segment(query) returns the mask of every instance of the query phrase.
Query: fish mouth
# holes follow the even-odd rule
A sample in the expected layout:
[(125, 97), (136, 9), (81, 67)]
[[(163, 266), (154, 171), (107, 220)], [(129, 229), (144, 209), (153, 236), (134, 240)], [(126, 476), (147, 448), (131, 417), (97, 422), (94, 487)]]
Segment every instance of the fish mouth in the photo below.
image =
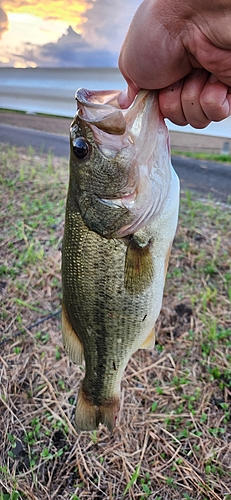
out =
[(134, 100), (130, 107), (125, 109), (120, 107), (118, 100), (119, 95), (121, 94), (121, 90), (90, 91), (84, 88), (80, 88), (75, 92), (75, 97), (79, 109), (86, 108), (91, 109), (94, 115), (94, 109), (98, 116), (100, 113), (104, 118), (107, 113), (111, 114), (113, 108), (115, 108), (124, 114), (129, 110), (133, 108), (139, 104), (144, 97), (151, 92), (147, 90), (141, 90)]
[(154, 191), (152, 183), (150, 183), (149, 178), (144, 172), (143, 178), (134, 191), (119, 198), (98, 198), (100, 202), (108, 207), (108, 209), (120, 209), (122, 208), (128, 210), (132, 216), (129, 222), (115, 231), (114, 236), (121, 238), (135, 233), (140, 229), (147, 225), (159, 211), (163, 201), (161, 190), (156, 186)]
[[(125, 109), (120, 108), (118, 100), (121, 91), (117, 90), (105, 91), (91, 91), (80, 87), (76, 92), (75, 96), (78, 110), (77, 113), (79, 119), (84, 121), (91, 129), (93, 133), (95, 142), (102, 154), (108, 158), (113, 158), (124, 148), (129, 147), (134, 141), (134, 134), (131, 127), (136, 123), (135, 127), (137, 130), (137, 117), (142, 110), (145, 104), (145, 98), (150, 91), (143, 90), (139, 92), (134, 101), (129, 108)], [(136, 129), (135, 133), (138, 134)]]
[(119, 91), (90, 91), (86, 89), (78, 89), (75, 95), (78, 106), (78, 116), (91, 126), (91, 125), (108, 134), (115, 135), (123, 135), (126, 130), (126, 121), (123, 115), (123, 111), (119, 108), (118, 99)]
[(126, 109), (121, 109), (117, 100), (121, 92), (117, 90), (105, 91), (94, 91), (83, 89), (78, 89), (75, 96), (78, 108), (77, 114), (79, 119), (88, 125), (92, 131), (95, 143), (102, 154), (107, 158), (114, 158), (118, 161), (126, 162), (129, 167), (129, 175), (122, 191), (106, 196), (102, 193), (97, 196), (99, 202), (110, 210), (124, 209), (126, 213), (130, 213), (129, 221), (126, 217), (124, 221), (114, 236), (123, 237), (133, 233), (142, 228), (158, 214), (169, 192), (172, 175), (169, 147), (169, 134), (162, 115), (159, 109), (157, 94), (155, 91), (142, 90), (137, 95), (130, 107)]
[(128, 194), (125, 194), (123, 197), (119, 198), (99, 198), (99, 201), (110, 208), (127, 208), (131, 207), (132, 203), (134, 203), (137, 195), (137, 191), (136, 190)]

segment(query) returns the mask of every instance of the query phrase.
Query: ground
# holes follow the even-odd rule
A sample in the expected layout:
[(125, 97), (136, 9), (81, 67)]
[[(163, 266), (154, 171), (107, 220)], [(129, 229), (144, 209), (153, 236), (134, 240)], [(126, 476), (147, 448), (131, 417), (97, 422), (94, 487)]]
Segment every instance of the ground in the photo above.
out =
[(45, 155), (35, 155), (31, 148), (26, 151), (0, 146), (0, 176), (2, 188), (2, 217), (0, 269), (1, 330), (0, 337), (0, 500), (123, 500), (184, 500), (231, 500), (231, 307), (231, 207), (212, 200), (193, 199), (189, 192), (182, 193), (179, 223), (168, 270), (162, 310), (156, 325), (156, 347), (151, 350), (140, 350), (131, 358), (122, 381), (120, 414), (116, 428), (111, 435), (103, 425), (97, 431), (76, 433), (73, 417), (79, 386), (84, 374), (84, 366), (75, 366), (68, 359), (62, 345), (60, 317), (61, 299), (61, 281), (60, 264), (69, 161)]

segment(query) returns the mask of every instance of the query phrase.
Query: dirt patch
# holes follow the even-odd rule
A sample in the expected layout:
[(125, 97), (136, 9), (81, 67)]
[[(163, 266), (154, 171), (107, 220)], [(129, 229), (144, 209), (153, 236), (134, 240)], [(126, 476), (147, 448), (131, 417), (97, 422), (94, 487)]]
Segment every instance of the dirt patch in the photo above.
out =
[(52, 133), (64, 135), (69, 135), (69, 131), (71, 120), (71, 118), (60, 118), (35, 115), (11, 112), (6, 112), (0, 111), (0, 123), (19, 127), (24, 128), (37, 130)]

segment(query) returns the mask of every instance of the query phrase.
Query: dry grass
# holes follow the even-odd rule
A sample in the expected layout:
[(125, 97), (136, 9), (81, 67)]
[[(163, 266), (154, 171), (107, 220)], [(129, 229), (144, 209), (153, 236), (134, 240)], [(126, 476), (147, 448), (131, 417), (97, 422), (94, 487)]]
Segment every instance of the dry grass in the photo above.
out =
[(1, 178), (3, 189), (3, 224), (1, 248), (1, 309), (2, 331), (0, 339), (0, 500), (28, 499), (32, 500), (123, 499), (231, 500), (231, 312), (231, 207), (217, 205), (212, 201), (194, 201), (188, 193), (182, 195), (180, 220), (169, 269), (162, 311), (156, 327), (157, 338), (155, 351), (138, 351), (130, 361), (122, 382), (121, 411), (118, 425), (111, 435), (103, 426), (93, 433), (76, 433), (73, 424), (73, 411), (80, 381), (83, 377), (83, 367), (77, 367), (70, 363), (62, 347), (59, 312), (61, 297), (60, 268), (60, 248), (62, 237), (68, 162), (50, 157), (35, 157), (32, 151), (18, 152), (2, 147), (0, 152)]

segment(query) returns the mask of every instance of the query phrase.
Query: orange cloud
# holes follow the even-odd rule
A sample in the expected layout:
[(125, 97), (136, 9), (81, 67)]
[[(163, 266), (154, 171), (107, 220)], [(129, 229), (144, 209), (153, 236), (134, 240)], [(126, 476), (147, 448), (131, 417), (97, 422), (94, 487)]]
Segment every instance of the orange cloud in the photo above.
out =
[(7, 16), (5, 12), (1, 7), (1, 4), (0, 7), (0, 35), (2, 35), (6, 30), (7, 32), (8, 26), (8, 21)]
[(50, 18), (64, 21), (69, 25), (76, 29), (81, 29), (82, 23), (87, 21), (87, 19), (84, 15), (88, 10), (92, 8), (95, 0), (55, 0), (39, 0), (41, 1), (33, 0), (2, 0), (1, 4), (6, 14), (9, 13), (25, 13), (32, 14), (41, 18), (46, 19)]

